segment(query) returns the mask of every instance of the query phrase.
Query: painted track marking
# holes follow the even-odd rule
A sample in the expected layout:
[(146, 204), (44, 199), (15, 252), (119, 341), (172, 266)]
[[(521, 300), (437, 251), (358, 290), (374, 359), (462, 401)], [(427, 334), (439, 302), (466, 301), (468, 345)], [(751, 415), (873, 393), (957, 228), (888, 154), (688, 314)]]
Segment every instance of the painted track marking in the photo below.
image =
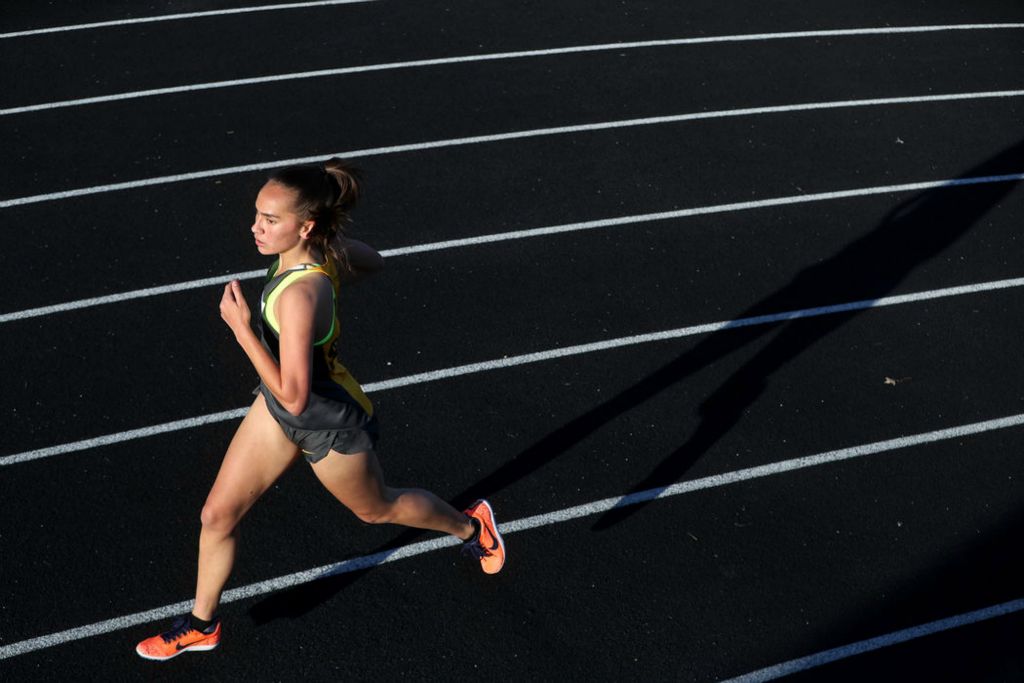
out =
[(531, 50), (511, 51), (439, 58), (413, 60), (278, 74), (266, 76), (242, 78), (132, 91), (41, 103), (0, 109), (0, 116), (11, 115), (185, 93), (307, 79), (330, 77), (379, 71), (418, 68), (467, 63), (621, 50), (739, 42), (757, 42), (784, 39), (926, 33), (945, 31), (986, 30), (1011, 30), (1024, 28), (1024, 24), (1016, 23), (998, 24), (972, 24), (902, 27), (891, 27), (770, 33), (609, 43)]
[[(971, 185), (1020, 181), (1024, 180), (1024, 173), (1004, 175), (938, 180), (779, 197), (762, 200), (738, 202), (573, 223), (449, 240), (384, 250), (380, 253), (386, 258), (451, 249), (497, 242), (609, 227), (703, 215), (891, 193), (939, 189)], [(235, 279), (255, 279), (265, 275), (265, 268), (106, 295), (0, 314), (0, 324), (14, 321), (147, 297), (180, 292), (207, 286), (222, 285)]]
[(112, 192), (267, 170), (295, 164), (318, 163), (327, 157), (336, 156), (344, 158), (365, 157), (451, 147), (507, 141), (537, 137), (609, 130), (622, 128), (758, 115), (906, 104), (914, 104), (1021, 97), (1024, 90), (1003, 90), (918, 96), (832, 101), (711, 111), (524, 130), (502, 133), (431, 141), (328, 153), (169, 175), (1, 200), (0, 208), (5, 208)]
[[(622, 496), (603, 499), (561, 510), (520, 519), (499, 525), (501, 532), (507, 534), (569, 521), (636, 504), (757, 479), (769, 476), (911, 447), (1024, 425), (1024, 413), (1011, 416), (851, 447), (700, 478)], [(225, 591), (221, 602), (226, 603), (254, 597), (323, 578), (365, 569), (459, 544), (459, 540), (449, 536), (412, 544), (255, 583)], [(25, 640), (0, 647), (0, 660), (178, 615), (191, 608), (191, 599), (153, 609)], [(1011, 602), (1009, 612), (1024, 609), (1024, 600)]]
[(372, 2), (377, 0), (317, 0), (304, 2), (252, 6), (248, 7), (161, 15), (128, 19), (104, 21), (0, 33), (0, 39), (5, 39), (47, 34), (160, 22), (212, 17), (248, 13), (305, 8)]
[[(364, 390), (369, 393), (483, 372), (646, 343), (662, 341), (737, 328), (768, 324), (955, 296), (993, 291), (1024, 286), (1024, 278), (1016, 278), (865, 300), (703, 324), (659, 332), (631, 336), (513, 356), (405, 376), (363, 385)], [(246, 407), (214, 413), (0, 457), (0, 467), (118, 443), (240, 418), (247, 412)]]

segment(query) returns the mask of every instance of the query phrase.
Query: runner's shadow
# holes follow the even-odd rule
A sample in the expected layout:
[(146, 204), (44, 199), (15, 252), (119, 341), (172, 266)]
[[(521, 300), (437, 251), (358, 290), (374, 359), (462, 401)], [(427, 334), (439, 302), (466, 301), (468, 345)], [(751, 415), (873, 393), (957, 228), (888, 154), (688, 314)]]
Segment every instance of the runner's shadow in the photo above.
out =
[[(766, 336), (776, 335), (766, 346), (742, 366), (700, 405), (700, 422), (693, 434), (595, 524), (595, 529), (605, 529), (629, 515), (638, 503), (676, 481), (692, 464), (738, 423), (744, 410), (756, 400), (772, 373), (857, 314), (856, 310), (775, 325), (736, 323), (706, 337), (690, 350), (617, 395), (553, 431), (455, 498), (459, 505), (490, 496), (553, 461), (605, 425), (705, 367)], [(938, 255), (972, 227), (982, 215), (1014, 189), (1020, 180), (931, 189), (897, 206), (873, 230), (827, 260), (802, 270), (791, 282), (734, 317), (740, 321), (776, 314), (804, 305), (808, 298), (823, 293), (833, 302), (863, 301), (866, 295), (876, 299), (890, 293), (917, 266)], [(1024, 140), (958, 176), (961, 181), (1021, 172), (1024, 167)]]
[[(829, 259), (801, 271), (789, 284), (736, 316), (739, 321), (784, 311), (802, 296), (822, 292), (837, 302), (864, 301), (865, 294), (870, 292), (872, 302), (894, 291), (915, 268), (940, 254), (968, 231), (989, 210), (1021, 183), (1019, 179), (980, 183), (967, 180), (1019, 172), (1024, 168), (1024, 140), (961, 175), (958, 180), (970, 184), (928, 190), (891, 210), (876, 228)], [(699, 405), (699, 425), (689, 439), (671, 454), (594, 524), (594, 530), (604, 530), (628, 517), (676, 481), (740, 421), (744, 412), (757, 400), (772, 375), (811, 346), (867, 309), (861, 307), (806, 319), (793, 319), (778, 325), (759, 325), (738, 330), (728, 328), (704, 338), (698, 345), (641, 382), (644, 388), (637, 397), (632, 389), (624, 394), (643, 400), (680, 381), (706, 363), (713, 362), (763, 336), (774, 333), (774, 337)]]

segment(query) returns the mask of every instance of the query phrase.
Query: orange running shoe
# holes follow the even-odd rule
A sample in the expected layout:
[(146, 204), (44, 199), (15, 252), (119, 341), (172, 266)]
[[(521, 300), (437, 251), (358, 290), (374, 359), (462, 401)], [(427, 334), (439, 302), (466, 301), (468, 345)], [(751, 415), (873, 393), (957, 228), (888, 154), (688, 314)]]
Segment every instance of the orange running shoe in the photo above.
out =
[(479, 523), (479, 532), (475, 537), (465, 542), (463, 546), (463, 551), (479, 559), (484, 572), (488, 574), (498, 573), (502, 568), (505, 561), (505, 548), (501, 534), (498, 530), (493, 511), (489, 503), (485, 500), (478, 500), (463, 513)]
[(162, 661), (172, 658), (186, 651), (206, 651), (214, 649), (219, 645), (221, 633), (221, 623), (218, 619), (208, 632), (193, 628), (189, 616), (185, 615), (174, 621), (170, 630), (142, 641), (136, 647), (137, 654), (146, 659)]

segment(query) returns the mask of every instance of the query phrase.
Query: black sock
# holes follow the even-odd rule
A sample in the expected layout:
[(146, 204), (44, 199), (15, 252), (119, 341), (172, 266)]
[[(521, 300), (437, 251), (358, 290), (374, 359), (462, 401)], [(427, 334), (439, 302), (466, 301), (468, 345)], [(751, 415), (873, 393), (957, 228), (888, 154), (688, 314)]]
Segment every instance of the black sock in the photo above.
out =
[(191, 626), (194, 629), (204, 632), (219, 619), (216, 615), (209, 621), (200, 619), (193, 614), (190, 613), (189, 617)]
[(473, 527), (474, 531), (473, 535), (469, 538), (462, 542), (466, 543), (470, 543), (478, 541), (480, 535), (481, 529), (481, 524), (479, 520), (475, 518), (471, 517), (470, 521)]

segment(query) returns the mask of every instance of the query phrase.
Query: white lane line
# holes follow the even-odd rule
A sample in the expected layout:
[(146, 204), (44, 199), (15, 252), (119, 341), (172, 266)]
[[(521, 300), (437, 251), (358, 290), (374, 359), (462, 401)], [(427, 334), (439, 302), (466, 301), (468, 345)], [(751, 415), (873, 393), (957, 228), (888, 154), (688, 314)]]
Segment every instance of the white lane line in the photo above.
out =
[(319, 0), (304, 2), (251, 6), (247, 7), (173, 14), (78, 24), (0, 33), (0, 39), (6, 39), (53, 33), (57, 33), (91, 29), (200, 18), (248, 13), (349, 4), (376, 1), (374, 0)]
[(1017, 599), (967, 613), (930, 622), (920, 625), (785, 662), (724, 681), (721, 683), (763, 683), (853, 656), (903, 643), (915, 639), (941, 632), (1018, 612), (1024, 610), (1024, 599)]
[(13, 312), (0, 315), (0, 323), (9, 322), (119, 302), (148, 297), (185, 291), (203, 287), (224, 284), (235, 279), (253, 279), (265, 274), (267, 270), (261, 269), (183, 282), (128, 291), (114, 294), (83, 299)]
[[(809, 37), (829, 37), (915, 33), (946, 31), (1014, 29), (1024, 27), (1021, 23), (989, 23), (985, 24), (965, 24), (818, 30), (717, 36), (681, 39), (687, 41), (679, 44), (691, 44), (770, 40), (777, 39)], [(120, 26), (257, 12), (371, 2), (376, 0), (320, 0), (320, 1), (267, 5), (242, 8), (185, 13), (88, 23), (0, 33), (0, 39), (23, 37), (35, 35)], [(664, 41), (644, 41), (657, 45), (663, 43), (676, 44), (672, 39)]]
[(0, 458), (0, 466), (20, 463), (61, 454), (110, 445), (170, 432), (196, 428), (205, 425), (243, 418), (249, 408), (243, 407), (174, 421), (78, 441), (62, 445), (29, 451)]
[(235, 87), (390, 70), (417, 68), (478, 62), (609, 51), (682, 46), (712, 43), (747, 42), (815, 37), (827, 37), (925, 33), (945, 31), (986, 30), (1007, 30), (1024, 28), (1024, 24), (1016, 23), (999, 24), (976, 24), (807, 31), (656, 40), (598, 44), (531, 50), (512, 51), (439, 58), (413, 60), (287, 73), (140, 90), (41, 103), (0, 109), (0, 116), (11, 115), (143, 98)]
[[(1024, 414), (1011, 416), (851, 447), (710, 476), (622, 496), (603, 499), (585, 504), (516, 520), (498, 525), (504, 535), (599, 514), (613, 509), (683, 494), (720, 487), (789, 472), (945, 440), (956, 439), (986, 432), (1024, 425)], [(254, 597), (327, 577), (365, 569), (459, 544), (455, 537), (442, 537), (291, 574), (225, 591), (222, 603)], [(180, 614), (192, 606), (188, 600), (161, 607), (47, 635), (16, 642), (0, 648), (0, 660), (38, 650), (108, 633)], [(1015, 601), (1008, 611), (1019, 611), (1021, 601)]]
[(319, 162), (330, 156), (346, 158), (374, 156), (522, 139), (536, 137), (568, 134), (711, 119), (834, 109), (1019, 97), (1024, 95), (1024, 90), (994, 91), (820, 102), (711, 111), (524, 130), (510, 132), (337, 152), (327, 152), (314, 155), (163, 176), (1, 200), (0, 209), (48, 201), (61, 200), (90, 195), (266, 170), (296, 164)]
[[(363, 387), (366, 392), (371, 393), (483, 372), (641, 344), (669, 340), (730, 329), (783, 322), (820, 316), (999, 290), (1024, 286), (1024, 278), (1015, 278), (892, 296), (703, 324), (670, 330), (618, 338), (502, 358), (415, 374), (367, 384)], [(239, 418), (245, 414), (247, 407), (214, 413), (0, 457), (0, 467), (88, 449)]]
[[(571, 232), (727, 212), (901, 192), (939, 189), (981, 184), (1024, 181), (1024, 173), (1013, 174), (928, 181), (779, 197), (762, 200), (738, 202), (573, 223), (448, 240), (383, 250), (381, 254), (386, 258), (521, 239)], [(233, 280), (255, 279), (265, 275), (266, 270), (260, 269), (106, 295), (0, 314), (0, 324), (20, 320), (152, 296), (174, 293), (208, 286), (224, 284)]]

